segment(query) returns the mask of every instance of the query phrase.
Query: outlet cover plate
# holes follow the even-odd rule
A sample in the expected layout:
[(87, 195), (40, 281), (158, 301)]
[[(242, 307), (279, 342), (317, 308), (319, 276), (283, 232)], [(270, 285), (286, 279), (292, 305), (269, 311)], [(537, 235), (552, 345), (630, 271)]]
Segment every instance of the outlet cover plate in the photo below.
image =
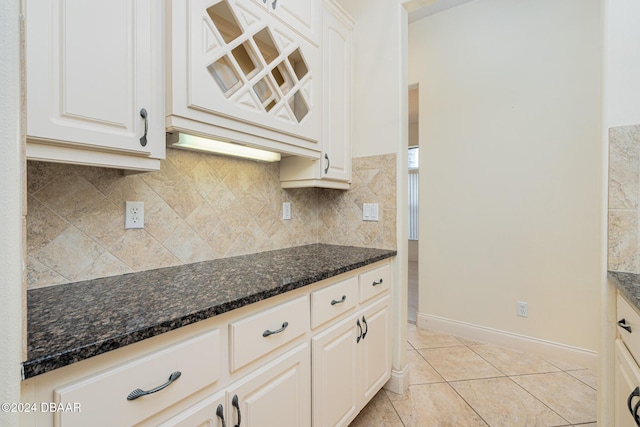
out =
[(125, 212), (125, 229), (131, 229), (144, 228), (144, 202), (138, 201), (126, 201)]
[(528, 303), (526, 302), (518, 301), (517, 304), (517, 316), (522, 317), (528, 317)]

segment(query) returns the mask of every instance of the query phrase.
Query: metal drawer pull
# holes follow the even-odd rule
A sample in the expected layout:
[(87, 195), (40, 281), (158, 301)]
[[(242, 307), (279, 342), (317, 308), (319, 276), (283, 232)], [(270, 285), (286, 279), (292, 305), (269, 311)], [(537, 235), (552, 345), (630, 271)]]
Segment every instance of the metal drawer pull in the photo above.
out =
[(147, 144), (148, 123), (148, 114), (145, 108), (140, 109), (140, 116), (144, 119), (145, 123), (145, 127), (144, 134), (140, 139), (140, 143), (144, 148)]
[(175, 381), (181, 376), (181, 371), (176, 371), (171, 374), (167, 382), (157, 387), (147, 391), (144, 391), (140, 389), (136, 389), (127, 396), (127, 400), (134, 400), (140, 397), (157, 392), (167, 387)]
[(226, 424), (224, 418), (224, 412), (223, 405), (221, 404), (219, 404), (217, 408), (216, 413), (217, 417), (220, 418), (222, 425), (222, 427), (226, 427)]
[(275, 10), (277, 5), (277, 0), (274, 0), (272, 3), (272, 9)]
[(638, 415), (638, 410), (640, 407), (640, 402), (638, 402), (634, 407), (634, 409), (632, 413), (633, 416), (637, 426), (640, 426), (640, 419)]
[(232, 406), (236, 409), (238, 422), (234, 427), (240, 427), (241, 423), (241, 414), (237, 395), (234, 395), (232, 399)]
[(329, 155), (325, 153), (324, 157), (327, 161), (327, 166), (324, 171), (325, 174), (327, 174), (330, 167), (330, 160), (328, 156)]
[(359, 335), (356, 340), (357, 344), (363, 338), (362, 333), (362, 327), (358, 318), (357, 320), (357, 324), (359, 331)]
[(266, 330), (263, 333), (263, 337), (267, 337), (271, 335), (280, 333), (284, 331), (288, 326), (288, 322), (285, 321), (280, 329), (274, 331)]
[(346, 300), (346, 295), (343, 295), (341, 299), (339, 300), (335, 300), (335, 299), (331, 301), (331, 304), (332, 306), (338, 304), (344, 303)]
[(628, 397), (627, 402), (627, 406), (631, 414), (633, 415), (633, 410), (631, 405), (632, 403), (632, 399), (635, 397), (640, 397), (640, 387), (636, 387), (631, 393)]
[(372, 286), (376, 286), (381, 284), (383, 283), (383, 279), (382, 278), (378, 281), (373, 281)]
[(366, 328), (362, 335), (362, 338), (363, 340), (368, 332), (368, 325), (366, 321), (365, 316), (364, 315), (362, 318), (363, 323)]
[(617, 323), (618, 326), (624, 329), (630, 333), (632, 332), (632, 330), (630, 326), (626, 325), (626, 321), (624, 318), (620, 320)]

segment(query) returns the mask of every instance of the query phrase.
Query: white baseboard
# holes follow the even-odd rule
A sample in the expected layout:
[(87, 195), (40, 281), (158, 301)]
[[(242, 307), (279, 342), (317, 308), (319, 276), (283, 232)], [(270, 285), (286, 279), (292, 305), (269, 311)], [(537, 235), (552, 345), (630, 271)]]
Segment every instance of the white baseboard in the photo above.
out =
[(450, 319), (426, 314), (418, 313), (416, 323), (418, 327), (434, 330), (481, 342), (501, 346), (520, 351), (534, 354), (551, 361), (558, 361), (595, 370), (598, 368), (598, 353), (595, 351), (546, 340), (536, 338)]
[(408, 363), (402, 371), (392, 370), (390, 378), (384, 386), (385, 389), (393, 392), (397, 394), (404, 394), (409, 388), (409, 368)]

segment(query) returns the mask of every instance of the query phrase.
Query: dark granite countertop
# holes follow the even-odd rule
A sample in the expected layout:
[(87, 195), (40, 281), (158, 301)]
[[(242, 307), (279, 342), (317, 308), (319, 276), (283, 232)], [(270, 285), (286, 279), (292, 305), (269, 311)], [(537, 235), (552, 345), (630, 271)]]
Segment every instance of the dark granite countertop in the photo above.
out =
[(29, 378), (77, 362), (246, 305), (302, 287), (396, 255), (397, 251), (321, 244), (310, 245), (153, 270), (30, 290), (27, 293), (27, 313), (28, 347), (27, 360), (23, 364), (23, 378)]
[(612, 280), (620, 292), (628, 301), (632, 305), (640, 312), (640, 274), (618, 272), (612, 271), (608, 271), (608, 278)]

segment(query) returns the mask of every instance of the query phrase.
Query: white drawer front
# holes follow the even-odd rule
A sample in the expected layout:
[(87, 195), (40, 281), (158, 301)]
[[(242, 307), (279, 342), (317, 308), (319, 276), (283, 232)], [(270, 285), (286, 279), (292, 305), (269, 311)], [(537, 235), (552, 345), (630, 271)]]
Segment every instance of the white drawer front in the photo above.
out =
[(282, 346), (305, 333), (309, 327), (309, 297), (305, 295), (295, 299), (229, 324), (230, 354), (230, 368), (232, 372), (242, 367), (268, 353)]
[(391, 268), (389, 264), (386, 264), (369, 271), (360, 274), (360, 302), (363, 302), (390, 289), (391, 281)]
[(312, 329), (350, 310), (356, 306), (358, 302), (358, 276), (353, 277), (311, 293), (311, 321)]
[[(629, 350), (631, 354), (636, 361), (640, 360), (640, 317), (624, 298), (619, 295), (617, 297), (617, 321), (620, 323), (624, 318), (624, 323), (617, 328), (621, 338)], [(631, 333), (622, 327), (622, 326), (626, 326), (631, 329)]]
[[(220, 379), (220, 330), (214, 330), (187, 340), (120, 366), (54, 389), (54, 400), (58, 403), (69, 405), (79, 404), (80, 412), (56, 412), (55, 425), (64, 427), (77, 426), (112, 426), (115, 415), (120, 425), (133, 425), (155, 414), (206, 386)], [(127, 396), (136, 389), (148, 391), (167, 383), (171, 374), (178, 370), (181, 374), (175, 381), (162, 390), (128, 401)]]

